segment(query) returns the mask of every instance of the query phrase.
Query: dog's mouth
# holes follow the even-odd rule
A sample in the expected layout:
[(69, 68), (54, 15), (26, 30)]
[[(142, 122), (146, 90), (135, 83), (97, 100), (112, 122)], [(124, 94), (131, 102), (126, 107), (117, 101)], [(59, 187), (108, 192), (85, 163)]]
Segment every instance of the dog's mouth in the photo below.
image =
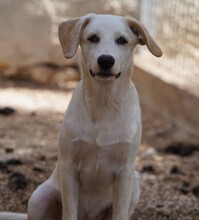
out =
[(96, 77), (97, 79), (106, 80), (112, 80), (117, 79), (121, 76), (121, 72), (117, 73), (119, 74), (115, 74), (108, 72), (102, 72), (94, 73), (90, 68), (89, 72), (90, 70), (90, 75), (94, 78)]

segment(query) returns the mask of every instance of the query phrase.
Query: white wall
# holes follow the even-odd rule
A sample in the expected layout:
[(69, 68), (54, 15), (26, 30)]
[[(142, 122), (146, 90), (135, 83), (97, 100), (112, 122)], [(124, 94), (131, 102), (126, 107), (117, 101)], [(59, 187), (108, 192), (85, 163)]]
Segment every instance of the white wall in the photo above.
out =
[(68, 17), (74, 17), (83, 15), (87, 13), (109, 13), (125, 15), (130, 14), (135, 10), (136, 6), (135, 2), (131, 0), (1, 0), (0, 3), (0, 66), (20, 66), (29, 65), (37, 63), (50, 62), (61, 64), (66, 62), (62, 55), (59, 43), (57, 37), (57, 27), (58, 23)]

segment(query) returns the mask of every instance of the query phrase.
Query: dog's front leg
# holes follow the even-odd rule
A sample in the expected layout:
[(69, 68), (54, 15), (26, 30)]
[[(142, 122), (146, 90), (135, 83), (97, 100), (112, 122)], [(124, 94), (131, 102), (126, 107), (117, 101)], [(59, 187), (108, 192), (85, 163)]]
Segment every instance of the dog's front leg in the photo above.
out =
[(133, 174), (133, 169), (132, 165), (125, 165), (120, 172), (116, 174), (113, 185), (113, 220), (129, 220), (129, 210), (131, 199), (132, 194)]
[(71, 162), (67, 162), (66, 159), (62, 158), (60, 164), (60, 185), (61, 189), (62, 207), (62, 220), (77, 220), (78, 212), (78, 190), (79, 186), (78, 182), (77, 173), (74, 164)]

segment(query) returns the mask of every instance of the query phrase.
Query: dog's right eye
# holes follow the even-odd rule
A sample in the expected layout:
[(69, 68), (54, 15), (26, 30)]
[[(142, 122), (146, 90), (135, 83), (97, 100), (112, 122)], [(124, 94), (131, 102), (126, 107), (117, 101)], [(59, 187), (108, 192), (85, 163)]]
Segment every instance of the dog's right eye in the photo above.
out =
[(97, 35), (93, 35), (89, 37), (88, 40), (89, 41), (93, 43), (98, 43), (100, 39), (99, 38)]

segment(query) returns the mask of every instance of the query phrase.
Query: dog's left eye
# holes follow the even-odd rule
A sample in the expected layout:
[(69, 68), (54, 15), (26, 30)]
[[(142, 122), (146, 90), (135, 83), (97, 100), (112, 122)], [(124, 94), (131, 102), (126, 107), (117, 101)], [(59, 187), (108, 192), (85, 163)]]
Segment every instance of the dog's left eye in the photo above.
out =
[(119, 37), (116, 41), (117, 44), (123, 45), (128, 43), (128, 41), (123, 37)]

